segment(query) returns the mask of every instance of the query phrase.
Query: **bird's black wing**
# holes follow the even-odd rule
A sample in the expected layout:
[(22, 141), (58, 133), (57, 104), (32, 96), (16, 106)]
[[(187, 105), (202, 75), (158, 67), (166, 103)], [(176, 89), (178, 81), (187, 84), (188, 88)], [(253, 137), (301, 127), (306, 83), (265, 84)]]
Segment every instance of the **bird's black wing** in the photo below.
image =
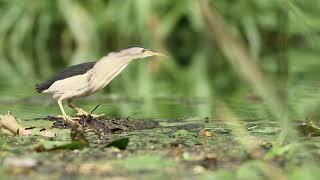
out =
[(41, 83), (35, 85), (35, 87), (36, 91), (40, 93), (47, 89), (55, 82), (59, 80), (65, 79), (71, 77), (78, 75), (85, 74), (88, 70), (92, 69), (96, 62), (89, 62), (80, 64), (72, 66), (71, 66), (63, 70), (62, 72), (58, 73), (52, 78), (48, 80)]

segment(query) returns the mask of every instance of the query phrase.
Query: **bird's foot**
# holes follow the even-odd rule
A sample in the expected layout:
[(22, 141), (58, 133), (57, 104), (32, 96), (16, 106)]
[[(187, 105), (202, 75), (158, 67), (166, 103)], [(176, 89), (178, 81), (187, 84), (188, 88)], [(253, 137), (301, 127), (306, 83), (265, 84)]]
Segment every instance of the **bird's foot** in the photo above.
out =
[(76, 108), (77, 114), (77, 116), (87, 116), (91, 113), (86, 112), (86, 111), (80, 108)]
[(76, 117), (71, 117), (67, 115), (58, 115), (58, 118), (62, 118), (65, 122), (65, 123), (70, 124), (68, 125), (75, 127), (73, 126), (78, 126), (79, 124), (77, 120), (80, 120), (80, 118)]
[(106, 115), (104, 114), (89, 114), (94, 118), (98, 118)]
[(87, 114), (81, 113), (77, 113), (77, 116), (81, 117), (82, 116), (86, 116), (86, 117), (90, 116), (94, 118), (98, 118), (106, 115), (102, 114), (95, 114), (85, 113)]
[(100, 115), (94, 114), (92, 114), (87, 112), (82, 109), (78, 108), (80, 109), (77, 109), (77, 116), (89, 116), (89, 115), (94, 118), (98, 118), (99, 117), (104, 116), (104, 114), (98, 114)]
[(66, 115), (58, 115), (58, 118), (61, 118), (67, 121), (81, 120), (80, 119), (79, 117), (73, 117)]

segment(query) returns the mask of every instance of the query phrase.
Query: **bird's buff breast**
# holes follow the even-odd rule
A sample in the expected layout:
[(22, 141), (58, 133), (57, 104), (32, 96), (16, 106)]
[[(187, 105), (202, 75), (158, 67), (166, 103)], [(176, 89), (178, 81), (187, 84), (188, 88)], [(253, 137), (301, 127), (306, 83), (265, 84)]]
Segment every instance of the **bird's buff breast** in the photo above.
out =
[[(100, 90), (107, 86), (113, 79), (121, 73), (130, 62), (131, 61), (124, 61), (124, 62), (117, 64), (112, 64), (112, 62), (108, 62), (110, 63), (107, 65), (106, 64), (102, 65), (97, 64), (97, 68), (93, 68), (92, 72), (91, 70), (92, 76), (92, 77), (89, 88), (90, 89), (88, 95), (95, 93), (95, 92)], [(104, 67), (109, 67), (107, 68), (102, 68)]]

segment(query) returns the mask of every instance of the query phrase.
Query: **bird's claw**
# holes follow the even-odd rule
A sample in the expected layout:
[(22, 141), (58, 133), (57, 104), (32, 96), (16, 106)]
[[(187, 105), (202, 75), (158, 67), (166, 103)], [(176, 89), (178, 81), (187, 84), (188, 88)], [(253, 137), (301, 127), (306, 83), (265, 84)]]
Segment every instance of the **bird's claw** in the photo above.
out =
[(58, 118), (62, 118), (65, 122), (66, 123), (73, 127), (79, 126), (79, 123), (75, 120), (80, 120), (80, 118), (76, 117), (71, 117), (67, 115), (58, 115)]
[(61, 118), (65, 120), (66, 121), (70, 121), (78, 120), (82, 119), (78, 117), (73, 117), (66, 115), (58, 115), (58, 118)]
[(96, 114), (92, 114), (82, 110), (83, 111), (78, 111), (77, 114), (77, 116), (86, 116), (86, 117), (90, 115), (91, 117), (96, 118), (103, 116), (105, 115), (103, 114), (98, 114), (100, 115)]
[(77, 116), (87, 116), (91, 113), (86, 112), (86, 111), (80, 108), (76, 108), (77, 114)]
[(88, 116), (90, 114), (86, 112), (81, 112), (79, 111), (75, 114), (78, 116)]
[(94, 118), (98, 118), (106, 115), (104, 114), (89, 114)]

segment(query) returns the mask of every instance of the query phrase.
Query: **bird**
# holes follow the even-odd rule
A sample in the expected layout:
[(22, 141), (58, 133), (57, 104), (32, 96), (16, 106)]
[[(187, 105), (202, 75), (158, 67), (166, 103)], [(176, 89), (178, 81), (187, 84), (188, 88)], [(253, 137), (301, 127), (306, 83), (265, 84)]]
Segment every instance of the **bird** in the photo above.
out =
[(82, 63), (83, 64), (74, 65), (67, 68), (56, 74), (51, 78), (35, 85), (35, 88), (38, 93), (49, 94), (56, 100), (62, 114), (58, 116), (63, 119), (67, 123), (73, 124), (78, 118), (67, 115), (64, 109), (63, 105), (63, 101), (67, 100), (67, 105), (72, 109), (76, 110), (78, 115), (89, 115), (89, 113), (82, 109), (76, 106), (73, 102), (73, 100), (90, 95), (97, 92), (105, 87), (127, 67), (133, 60), (156, 56), (162, 57), (167, 55), (150, 50), (142, 47), (133, 47), (125, 49), (116, 52), (112, 52), (98, 60), (98, 61)]

